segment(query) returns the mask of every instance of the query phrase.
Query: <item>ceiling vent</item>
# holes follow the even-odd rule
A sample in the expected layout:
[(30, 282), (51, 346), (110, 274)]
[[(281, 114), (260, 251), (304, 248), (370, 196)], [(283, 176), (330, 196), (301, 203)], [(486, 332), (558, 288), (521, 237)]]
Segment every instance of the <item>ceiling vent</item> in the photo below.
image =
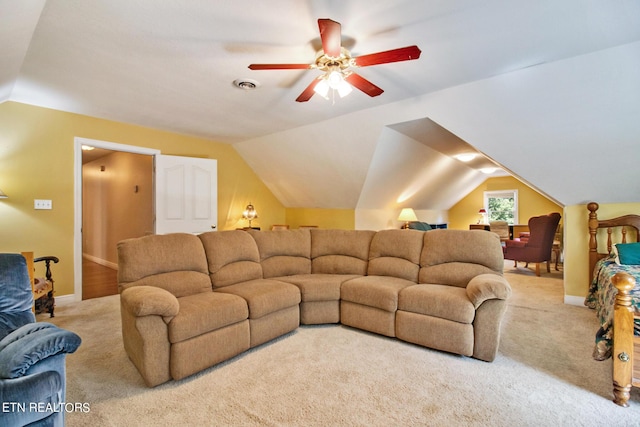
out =
[(240, 89), (245, 90), (252, 90), (256, 89), (260, 87), (260, 83), (258, 81), (251, 79), (237, 79), (233, 81), (234, 86)]

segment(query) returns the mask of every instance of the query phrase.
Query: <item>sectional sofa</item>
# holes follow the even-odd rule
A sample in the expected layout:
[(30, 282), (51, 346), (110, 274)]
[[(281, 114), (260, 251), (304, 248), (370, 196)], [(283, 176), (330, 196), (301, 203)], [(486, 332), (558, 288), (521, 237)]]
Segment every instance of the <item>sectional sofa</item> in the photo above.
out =
[(499, 343), (500, 327), (511, 288), (503, 276), (503, 254), (497, 234), (478, 230), (385, 230), (381, 231), (312, 229), (308, 230), (246, 231), (241, 230), (209, 232), (198, 235), (186, 234), (153, 235), (123, 241), (118, 244), (118, 274), (124, 347), (129, 357), (149, 387), (186, 377), (305, 325), (339, 323), (435, 349), (489, 361), (495, 358)]

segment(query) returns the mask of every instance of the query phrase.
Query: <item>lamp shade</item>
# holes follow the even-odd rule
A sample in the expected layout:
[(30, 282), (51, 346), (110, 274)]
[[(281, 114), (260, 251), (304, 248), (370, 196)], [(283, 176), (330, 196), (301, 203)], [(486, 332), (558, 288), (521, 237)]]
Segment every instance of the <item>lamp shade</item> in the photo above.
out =
[(257, 212), (254, 207), (251, 203), (249, 203), (244, 210), (242, 215), (243, 219), (247, 219), (249, 223), (249, 226), (251, 229), (252, 225), (252, 220), (253, 220), (258, 217)]
[(403, 209), (402, 209), (400, 214), (398, 218), (399, 221), (409, 222), (410, 221), (417, 221), (417, 217), (413, 209), (411, 208), (405, 208)]
[(480, 224), (481, 222), (486, 223), (486, 219), (485, 217), (487, 213), (486, 209), (483, 208), (479, 209), (478, 213), (480, 216), (480, 220), (479, 218), (477, 224)]
[(252, 220), (256, 218), (257, 218), (257, 213), (253, 205), (251, 203), (249, 204), (248, 204), (244, 212), (243, 213), (243, 218), (245, 219)]
[(0, 198), (8, 198), (8, 197), (0, 188)]

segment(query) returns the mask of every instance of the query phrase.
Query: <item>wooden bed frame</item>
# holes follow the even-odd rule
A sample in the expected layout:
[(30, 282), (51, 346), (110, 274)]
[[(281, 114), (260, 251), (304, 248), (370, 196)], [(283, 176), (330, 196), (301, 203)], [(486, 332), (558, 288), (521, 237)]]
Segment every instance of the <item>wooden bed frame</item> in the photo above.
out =
[[(614, 310), (613, 333), (614, 337), (612, 354), (613, 364), (613, 370), (612, 374), (614, 401), (618, 405), (627, 407), (630, 396), (631, 386), (640, 387), (640, 337), (634, 337), (634, 313), (631, 304), (630, 292), (636, 285), (635, 279), (629, 274), (622, 272), (616, 274), (611, 281), (618, 290), (616, 297)], [(598, 260), (607, 256), (611, 251), (613, 243), (612, 235), (615, 228), (620, 228), (621, 238), (620, 243), (626, 243), (628, 230), (635, 229), (636, 235), (636, 241), (639, 241), (640, 221), (640, 215), (631, 214), (607, 220), (599, 220), (596, 212), (599, 207), (598, 203), (592, 202), (587, 205), (589, 212), (589, 272), (590, 284), (593, 277), (594, 267)], [(599, 253), (597, 244), (597, 229), (607, 229), (607, 253)]]

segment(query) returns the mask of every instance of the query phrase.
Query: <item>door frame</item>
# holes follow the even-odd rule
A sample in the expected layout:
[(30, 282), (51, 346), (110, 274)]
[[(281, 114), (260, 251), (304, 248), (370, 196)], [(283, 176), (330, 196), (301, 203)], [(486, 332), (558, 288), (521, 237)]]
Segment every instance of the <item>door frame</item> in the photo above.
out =
[(83, 212), (82, 205), (82, 145), (90, 145), (99, 148), (124, 152), (154, 156), (154, 165), (155, 163), (155, 156), (161, 154), (160, 150), (117, 143), (78, 137), (74, 137), (74, 293), (73, 297), (74, 301), (82, 301), (82, 216)]

